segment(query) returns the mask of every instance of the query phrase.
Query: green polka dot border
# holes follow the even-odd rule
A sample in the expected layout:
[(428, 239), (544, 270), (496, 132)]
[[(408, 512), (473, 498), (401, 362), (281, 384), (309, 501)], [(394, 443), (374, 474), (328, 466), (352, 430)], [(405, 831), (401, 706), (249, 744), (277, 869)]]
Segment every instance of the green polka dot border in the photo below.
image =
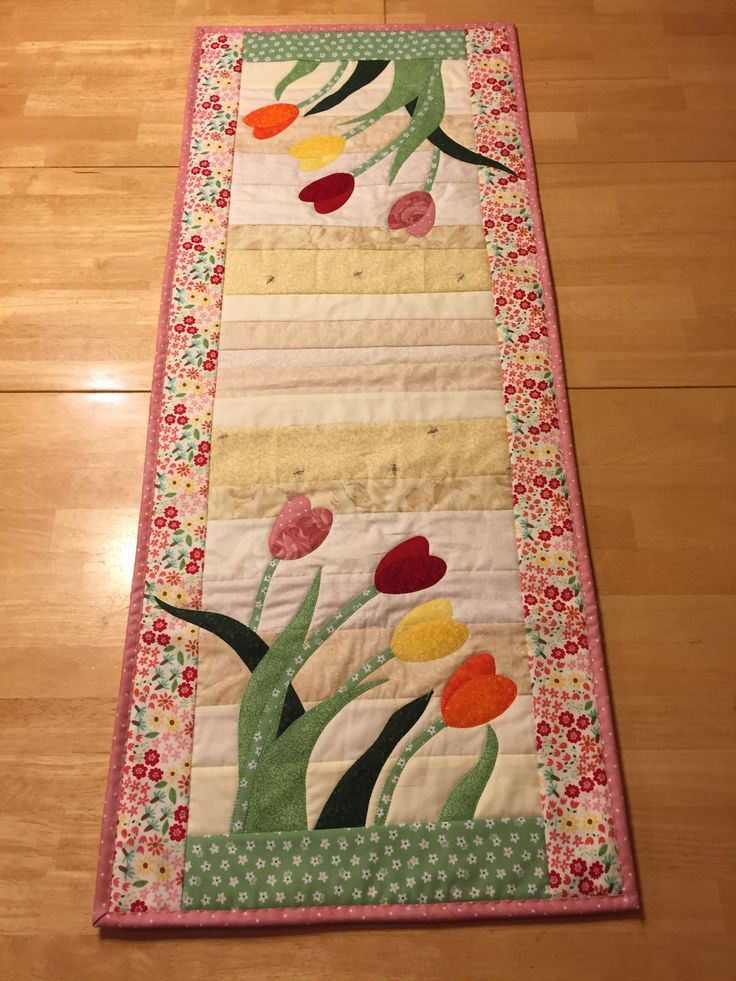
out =
[(305, 59), (321, 61), (358, 60), (450, 59), (467, 60), (464, 31), (432, 31), (298, 32), (246, 33), (243, 42), (243, 62), (267, 62)]
[(546, 854), (542, 819), (520, 817), (467, 821), (271, 833), (188, 836), (183, 897), (183, 909), (214, 910), (281, 908), (309, 906), (408, 904), (548, 898)]

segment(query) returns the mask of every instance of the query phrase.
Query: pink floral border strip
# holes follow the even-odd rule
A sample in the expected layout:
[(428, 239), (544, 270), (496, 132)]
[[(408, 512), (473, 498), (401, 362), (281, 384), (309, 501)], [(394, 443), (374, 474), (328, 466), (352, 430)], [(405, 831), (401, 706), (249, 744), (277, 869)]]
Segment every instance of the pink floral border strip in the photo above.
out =
[(595, 599), (575, 475), (575, 465), (565, 391), (564, 372), (526, 118), (515, 40), (506, 27), (469, 29), (466, 34), (476, 142), (479, 152), (498, 154), (517, 175), (497, 177), (481, 171), (482, 212), (490, 258), (509, 437), (521, 579), (532, 682), (551, 894), (560, 898), (617, 894), (633, 885), (633, 870), (621, 852), (627, 848), (624, 817), (615, 818), (608, 770), (616, 767), (615, 749), (606, 754), (601, 725), (614, 737), (598, 703), (608, 701), (604, 679), (597, 678), (594, 665), (603, 660)]
[(199, 604), (205, 543), (211, 425), (231, 177), (241, 73), (242, 30), (197, 34), (190, 74), (184, 135), (159, 322), (135, 574), (103, 830), (94, 920), (111, 910), (120, 914), (179, 908), (181, 902), (198, 654), (197, 633), (154, 608), (147, 592), (154, 584), (159, 595), (178, 605)]
[[(135, 574), (102, 833), (94, 923), (112, 927), (268, 925), (351, 921), (501, 918), (589, 913), (637, 908), (638, 901), (609, 707), (594, 593), (573, 454), (560, 345), (536, 187), (515, 32), (509, 25), (349, 25), (198, 29), (195, 38), (180, 169), (159, 324)], [(523, 311), (530, 348), (546, 355), (545, 369), (515, 370), (511, 347), (502, 332), (505, 379), (547, 407), (539, 420), (551, 424), (556, 397), (559, 433), (548, 437), (557, 465), (564, 461), (567, 491), (554, 500), (564, 511), (561, 535), (542, 523), (552, 517), (546, 503), (534, 514), (539, 550), (552, 551), (545, 529), (578, 564), (582, 578), (572, 591), (581, 618), (576, 625), (577, 649), (552, 654), (558, 671), (579, 672), (581, 685), (550, 686), (535, 644), (550, 648), (556, 601), (570, 604), (574, 598), (528, 592), (539, 750), (552, 772), (577, 778), (578, 795), (564, 791), (574, 813), (582, 804), (609, 803), (601, 833), (614, 845), (622, 891), (604, 895), (589, 867), (598, 858), (583, 849), (556, 806), (558, 793), (544, 792), (551, 865), (571, 866), (555, 885), (559, 898), (543, 901), (510, 901), (424, 905), (217, 912), (180, 911), (180, 902), (198, 642), (152, 610), (145, 595), (146, 583), (154, 582), (178, 600), (196, 602), (200, 599), (205, 526), (211, 401), (214, 392), (221, 285), (242, 39), (250, 31), (355, 30), (466, 30), (470, 60), (499, 55), (490, 88), (496, 122), (505, 114), (510, 130), (489, 133), (498, 142), (508, 135), (503, 151), (526, 170), (524, 201), (529, 214), (511, 214), (505, 230), (528, 240), (545, 304), (515, 294), (522, 286), (499, 278), (505, 271), (493, 263), (494, 286), (513, 287), (515, 305), (501, 312)], [(595, 722), (601, 730), (596, 759), (605, 778), (581, 785), (584, 769), (570, 770), (563, 741), (573, 728), (590, 730)], [(515, 492), (526, 506), (551, 500), (540, 492), (565, 490), (533, 482), (538, 474), (514, 461), (516, 483), (532, 482)], [(554, 699), (561, 691), (580, 696), (589, 693), (598, 719), (588, 710), (588, 727), (560, 716), (567, 708)], [(537, 589), (536, 579), (525, 576), (534, 550), (527, 545), (528, 530), (520, 523), (521, 562), (525, 589)], [(495, 211), (483, 194), (486, 220), (501, 220), (510, 210)], [(134, 789), (142, 784), (159, 792), (154, 806)], [(153, 876), (142, 866), (141, 855), (157, 857)], [(517, 439), (512, 416), (511, 452), (530, 447)], [(476, 81), (481, 87), (489, 80), (486, 66)], [(511, 413), (517, 392), (506, 392)], [(538, 584), (557, 585), (544, 575)], [(588, 648), (579, 642), (587, 631)]]

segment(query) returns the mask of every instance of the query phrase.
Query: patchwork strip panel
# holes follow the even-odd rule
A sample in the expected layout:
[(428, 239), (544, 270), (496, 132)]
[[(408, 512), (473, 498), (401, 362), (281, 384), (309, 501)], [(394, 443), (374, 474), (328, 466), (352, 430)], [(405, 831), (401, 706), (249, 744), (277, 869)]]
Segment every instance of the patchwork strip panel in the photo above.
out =
[(637, 899), (570, 433), (562, 363), (513, 27), (471, 24), (464, 27), (200, 29), (197, 34), (159, 334), (135, 577), (101, 846), (94, 922), (109, 926), (234, 925), (352, 920), (503, 917), (632, 909)]

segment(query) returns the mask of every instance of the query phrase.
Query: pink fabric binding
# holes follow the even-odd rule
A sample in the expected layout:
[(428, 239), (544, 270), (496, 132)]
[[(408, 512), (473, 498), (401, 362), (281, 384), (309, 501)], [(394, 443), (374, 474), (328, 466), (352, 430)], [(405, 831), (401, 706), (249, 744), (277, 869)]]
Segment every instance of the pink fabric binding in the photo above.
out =
[[(296, 25), (264, 27), (198, 27), (195, 32), (188, 86), (180, 160), (160, 308), (148, 424), (143, 485), (132, 590), (105, 802), (103, 811), (93, 924), (105, 928), (206, 927), (246, 927), (338, 923), (470, 920), (586, 915), (639, 909), (639, 900), (605, 668), (596, 596), (577, 472), (558, 320), (542, 220), (516, 29), (513, 25), (487, 22), (459, 24)], [(623, 891), (618, 896), (543, 900), (512, 900), (433, 904), (315, 907), (283, 910), (179, 911), (149, 911), (142, 913), (109, 913), (109, 888), (114, 853), (117, 807), (132, 694), (136, 650), (142, 606), (153, 497), (158, 426), (164, 379), (169, 307), (189, 155), (192, 120), (202, 38), (205, 33), (271, 33), (356, 30), (391, 31), (463, 30), (503, 26), (508, 31), (524, 152), (527, 163), (533, 217), (560, 420), (560, 433), (565, 458), (576, 548), (580, 570), (604, 756), (614, 812), (615, 835), (623, 879)]]

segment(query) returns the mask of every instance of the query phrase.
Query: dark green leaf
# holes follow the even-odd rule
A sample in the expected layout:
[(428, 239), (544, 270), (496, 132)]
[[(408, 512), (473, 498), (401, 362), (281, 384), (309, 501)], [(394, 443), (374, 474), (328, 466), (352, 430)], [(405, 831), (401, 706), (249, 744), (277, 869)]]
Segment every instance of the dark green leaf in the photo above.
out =
[[(505, 165), (457, 143), (443, 131), (440, 126), (427, 136), (429, 142), (446, 154), (462, 162), (493, 168), (515, 176), (515, 172)], [(413, 116), (416, 106), (416, 99), (404, 105), (409, 114)]]
[[(217, 613), (177, 608), (154, 596), (155, 601), (160, 608), (184, 621), (209, 631), (229, 645), (252, 673), (258, 665), (268, 650), (268, 645), (250, 628), (233, 618)], [(294, 720), (303, 714), (304, 709), (294, 689), (291, 685), (287, 692), (279, 727), (279, 733), (283, 732)]]
[(345, 706), (365, 692), (384, 683), (386, 679), (376, 679), (337, 692), (312, 707), (287, 730), (260, 758), (255, 774), (251, 800), (245, 823), (245, 830), (250, 832), (298, 830), (307, 830), (307, 770), (313, 749), (328, 724)]
[(342, 102), (355, 92), (371, 82), (381, 74), (388, 65), (389, 61), (370, 60), (358, 62), (353, 72), (341, 87), (320, 101), (308, 111), (305, 115), (317, 114), (332, 108)]
[(387, 760), (399, 742), (417, 722), (425, 710), (433, 693), (431, 691), (398, 708), (391, 716), (377, 738), (363, 754), (342, 776), (325, 804), (316, 824), (316, 829), (365, 826), (370, 798), (376, 782)]

